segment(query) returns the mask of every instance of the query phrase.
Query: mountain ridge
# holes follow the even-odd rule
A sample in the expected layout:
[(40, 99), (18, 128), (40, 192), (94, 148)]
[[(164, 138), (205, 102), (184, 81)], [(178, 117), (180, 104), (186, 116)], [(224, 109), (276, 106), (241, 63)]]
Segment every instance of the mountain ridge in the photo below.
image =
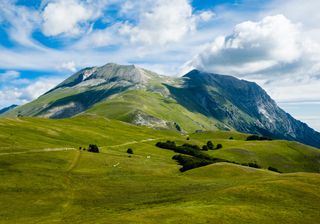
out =
[(19, 106), (15, 104), (13, 104), (7, 107), (3, 107), (5, 108), (0, 109), (0, 115), (5, 113), (9, 111), (14, 109), (15, 108)]
[(293, 140), (314, 146), (320, 147), (320, 134), (302, 122), (298, 121), (281, 109), (269, 95), (256, 83), (238, 79), (232, 76), (222, 75), (193, 70), (179, 78), (170, 77), (159, 75), (151, 71), (132, 65), (119, 65), (112, 63), (99, 67), (91, 67), (83, 69), (73, 75), (34, 101), (8, 112), (3, 116), (29, 116), (53, 118), (66, 118), (85, 113), (95, 114), (106, 117), (140, 125), (144, 125), (156, 128), (164, 128), (190, 132), (198, 130), (235, 130), (243, 132), (263, 135), (274, 138)]

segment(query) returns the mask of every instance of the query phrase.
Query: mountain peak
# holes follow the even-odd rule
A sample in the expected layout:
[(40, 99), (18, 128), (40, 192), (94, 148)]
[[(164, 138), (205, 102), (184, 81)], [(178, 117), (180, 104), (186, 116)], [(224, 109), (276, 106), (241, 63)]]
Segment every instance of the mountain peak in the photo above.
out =
[(124, 83), (139, 84), (144, 84), (148, 83), (148, 81), (157, 75), (154, 73), (138, 67), (134, 65), (121, 65), (114, 63), (108, 63), (100, 67), (89, 67), (81, 70), (70, 77), (60, 84), (55, 88), (53, 90), (60, 88), (69, 87), (73, 87), (77, 86), (81, 87), (88, 86), (95, 86), (103, 84), (114, 83), (118, 84), (122, 82)]

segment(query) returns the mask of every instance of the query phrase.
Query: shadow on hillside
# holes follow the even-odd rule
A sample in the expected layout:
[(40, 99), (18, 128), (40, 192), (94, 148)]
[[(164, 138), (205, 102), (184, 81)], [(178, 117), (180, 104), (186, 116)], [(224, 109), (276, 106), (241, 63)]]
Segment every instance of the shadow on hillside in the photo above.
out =
[(95, 90), (91, 90), (74, 95), (65, 97), (53, 102), (47, 107), (35, 116), (42, 116), (46, 115), (46, 116), (50, 115), (49, 118), (64, 118), (71, 117), (88, 109), (97, 103), (117, 93), (125, 91), (132, 86), (125, 87), (116, 87), (111, 89)]

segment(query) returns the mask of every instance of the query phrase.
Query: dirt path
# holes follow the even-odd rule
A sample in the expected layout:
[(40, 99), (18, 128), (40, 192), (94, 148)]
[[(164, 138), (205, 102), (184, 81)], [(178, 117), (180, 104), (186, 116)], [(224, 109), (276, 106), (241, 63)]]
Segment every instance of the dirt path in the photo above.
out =
[(140, 140), (142, 141), (133, 141), (117, 145), (109, 146), (103, 146), (106, 147), (111, 148), (115, 147), (119, 147), (129, 145), (141, 143), (153, 141), (161, 139), (159, 138), (154, 139), (150, 138), (151, 139)]
[(78, 150), (77, 149), (76, 154), (73, 159), (69, 167), (68, 166), (67, 172), (71, 172), (77, 165), (80, 159), (81, 153), (81, 152), (82, 151)]
[(0, 156), (9, 155), (13, 155), (26, 154), (31, 153), (48, 152), (60, 151), (64, 151), (77, 150), (74, 148), (45, 148), (47, 149), (37, 150), (33, 150), (21, 152), (12, 152), (0, 153)]
[[(50, 152), (60, 151), (64, 151), (77, 150), (74, 148), (44, 148), (46, 149), (38, 150), (34, 150), (19, 152), (10, 152), (0, 153), (0, 156), (11, 155), (15, 155), (24, 154), (33, 153)], [(109, 146), (102, 146), (104, 147), (111, 148), (118, 147), (135, 144), (147, 142), (158, 140), (161, 138), (156, 138), (154, 139), (150, 138), (148, 139), (147, 139), (139, 141), (134, 141), (128, 142), (121, 144)]]

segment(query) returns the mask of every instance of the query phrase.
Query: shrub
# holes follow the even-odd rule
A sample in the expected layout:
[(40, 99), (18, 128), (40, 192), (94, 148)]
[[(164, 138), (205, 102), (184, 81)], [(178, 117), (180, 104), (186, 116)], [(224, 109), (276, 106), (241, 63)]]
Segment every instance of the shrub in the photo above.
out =
[(254, 168), (261, 168), (261, 166), (260, 166), (255, 162), (252, 162), (248, 163), (243, 163), (240, 165), (247, 166)]
[(231, 136), (231, 137), (228, 138), (231, 140), (235, 139)]
[(164, 142), (157, 142), (156, 145), (157, 147), (165, 149), (169, 149), (174, 150), (176, 147), (176, 145), (174, 141), (168, 141)]
[(182, 147), (195, 149), (196, 150), (200, 150), (200, 147), (197, 145), (193, 145), (186, 143), (182, 145)]
[(207, 144), (208, 149), (213, 150), (214, 148), (214, 146), (212, 142), (210, 141), (208, 141)]
[(190, 137), (187, 137), (186, 140), (190, 140)]
[(88, 151), (91, 152), (95, 153), (99, 153), (99, 149), (97, 145), (94, 144), (90, 144), (88, 148)]
[(127, 151), (128, 154), (133, 154), (133, 150), (130, 148), (128, 148)]
[(217, 144), (216, 149), (221, 149), (222, 148), (222, 144)]
[(272, 139), (267, 137), (255, 135), (251, 135), (247, 137), (246, 141), (256, 141), (254, 140), (262, 141), (267, 140), (271, 141)]
[(202, 148), (203, 151), (208, 151), (208, 149), (207, 145), (203, 145)]
[(275, 172), (281, 173), (279, 170), (273, 167), (268, 167), (268, 170)]

